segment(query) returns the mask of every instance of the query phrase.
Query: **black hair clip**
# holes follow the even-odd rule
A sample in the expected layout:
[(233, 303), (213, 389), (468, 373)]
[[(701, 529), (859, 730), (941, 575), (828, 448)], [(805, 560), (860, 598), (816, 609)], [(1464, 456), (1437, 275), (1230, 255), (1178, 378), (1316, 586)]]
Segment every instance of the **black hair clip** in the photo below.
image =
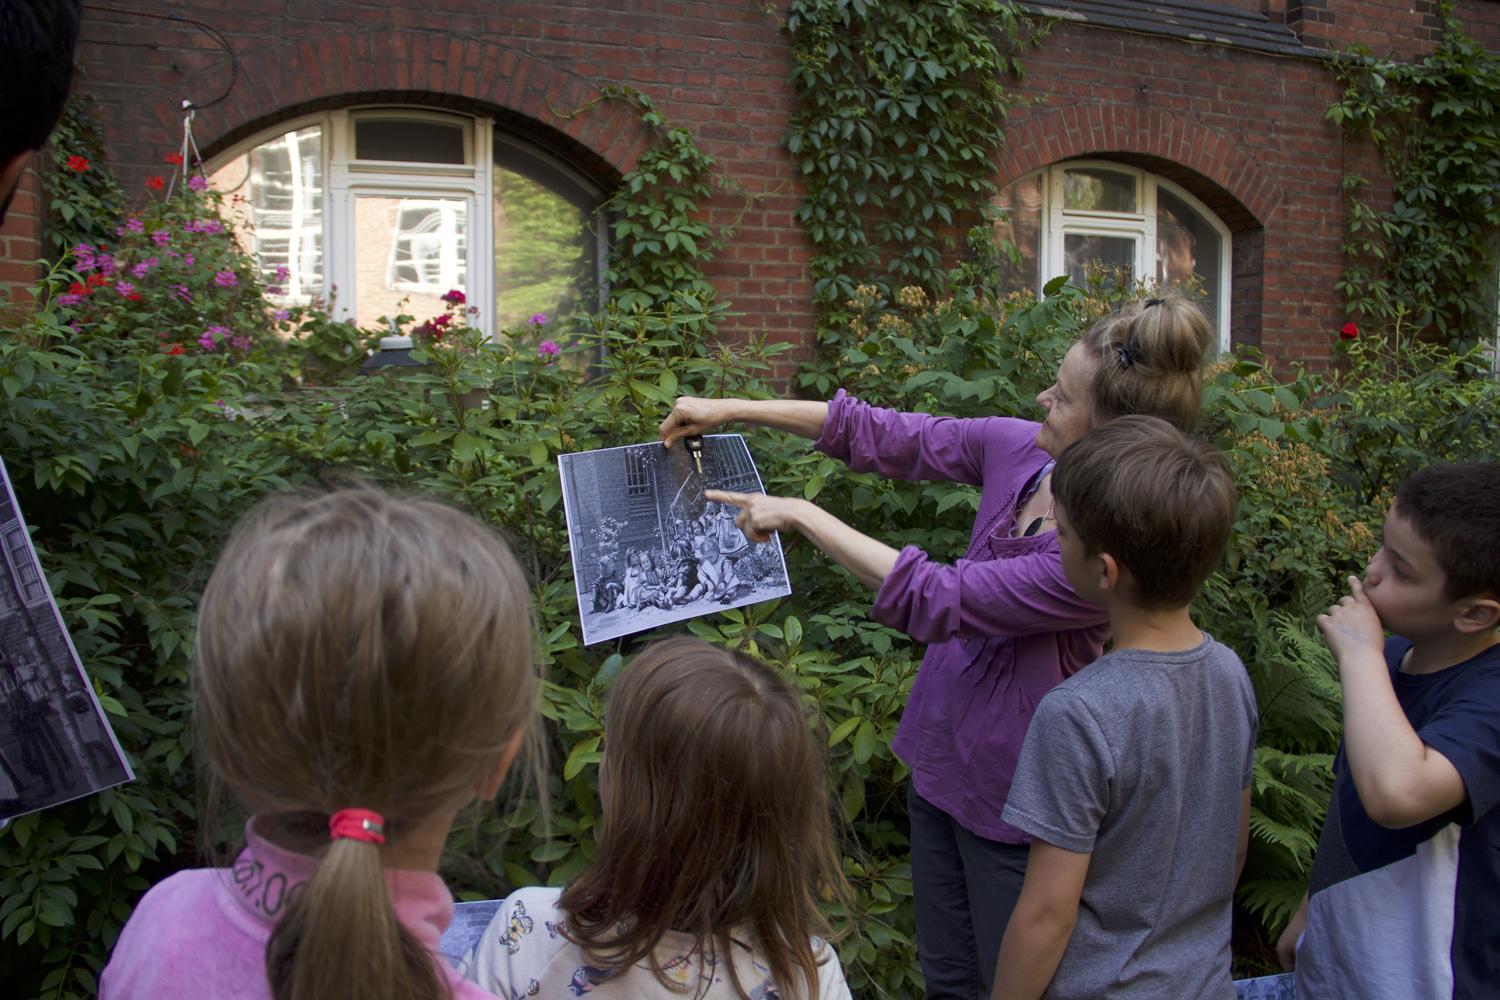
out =
[(1150, 298), (1145, 301), (1142, 308), (1144, 309), (1162, 305), (1163, 300), (1159, 298)]
[(1135, 363), (1141, 360), (1141, 353), (1138, 347), (1128, 346), (1125, 344), (1118, 344), (1115, 348), (1121, 369), (1125, 369), (1130, 367)]

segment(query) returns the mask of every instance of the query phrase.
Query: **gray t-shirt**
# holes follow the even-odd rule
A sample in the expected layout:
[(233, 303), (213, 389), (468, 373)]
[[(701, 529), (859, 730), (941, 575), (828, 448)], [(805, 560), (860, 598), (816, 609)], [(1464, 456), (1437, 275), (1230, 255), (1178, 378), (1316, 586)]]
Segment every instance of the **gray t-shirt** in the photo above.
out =
[(1244, 666), (1234, 652), (1206, 636), (1200, 645), (1187, 652), (1162, 653), (1131, 649), (1110, 652), (1045, 695), (1031, 723), (1002, 818), (1048, 844), (1091, 856), (1074, 932), (1045, 996), (1054, 1000), (1138, 997), (1231, 998), (1230, 937), (1240, 793), (1250, 785), (1257, 723), (1256, 699)]

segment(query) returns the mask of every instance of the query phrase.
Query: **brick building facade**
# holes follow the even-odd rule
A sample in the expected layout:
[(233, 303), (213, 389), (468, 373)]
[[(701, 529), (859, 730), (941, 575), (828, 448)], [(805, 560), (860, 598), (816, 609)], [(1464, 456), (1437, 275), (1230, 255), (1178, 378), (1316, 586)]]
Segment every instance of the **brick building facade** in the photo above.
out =
[[(757, 197), (708, 274), (737, 314), (726, 333), (760, 332), (808, 350), (814, 322), (808, 265), (813, 253), (793, 215), (803, 191), (783, 139), (794, 104), (791, 48), (777, 8), (734, 0), (557, 0), (539, 4), (479, 0), (163, 0), (146, 8), (86, 1), (80, 54), (82, 85), (97, 101), (107, 127), (110, 165), (134, 192), (181, 140), (180, 102), (213, 103), (195, 115), (195, 136), (212, 170), (288, 123), (359, 108), (425, 108), (472, 116), (484, 141), (513, 142), (604, 198), (650, 142), (631, 110), (606, 102), (577, 114), (605, 83), (627, 84), (647, 94), (670, 120), (688, 127), (725, 175)], [(1372, 151), (1352, 142), (1324, 116), (1338, 92), (1324, 54), (1354, 43), (1409, 58), (1430, 50), (1440, 24), (1432, 0), (1220, 0), (1216, 3), (1051, 0), (1028, 6), (1053, 20), (1050, 35), (1027, 59), (1023, 92), (1038, 99), (1012, 116), (995, 170), (1002, 187), (1071, 160), (1124, 167), (1142, 190), (1168, 192), (1160, 204), (1191, 204), (1221, 234), (1227, 340), (1258, 345), (1274, 359), (1318, 361), (1345, 318), (1336, 290), (1344, 216), (1340, 179), (1348, 172), (1375, 173)], [(0, 284), (28, 280), (41, 216), (35, 177), (29, 177), (0, 236)], [(1471, 33), (1500, 48), (1500, 1), (1459, 0), (1455, 11)], [(709, 209), (715, 222), (736, 218), (746, 206), (726, 195)], [(330, 191), (347, 180), (343, 161), (329, 153)], [(485, 222), (470, 239), (499, 240), (499, 222)], [(1149, 219), (1131, 240), (1150, 239), (1158, 223)], [(344, 230), (325, 221), (331, 250)]]

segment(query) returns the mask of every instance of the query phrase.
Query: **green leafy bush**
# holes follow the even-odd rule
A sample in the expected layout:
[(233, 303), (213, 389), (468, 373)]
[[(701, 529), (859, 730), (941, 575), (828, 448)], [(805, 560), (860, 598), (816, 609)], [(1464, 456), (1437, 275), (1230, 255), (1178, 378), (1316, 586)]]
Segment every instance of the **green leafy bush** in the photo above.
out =
[[(545, 810), (530, 798), (473, 811), (454, 836), (444, 871), (463, 897), (491, 897), (521, 883), (565, 881), (592, 856), (604, 699), (610, 682), (641, 639), (581, 647), (556, 465), (558, 453), (650, 440), (675, 395), (772, 394), (771, 367), (782, 345), (717, 346), (711, 335), (725, 311), (678, 245), (647, 248), (621, 267), (611, 308), (562, 326), (529, 325), (487, 343), (456, 318), (417, 350), (424, 369), (364, 377), (356, 369), (372, 334), (332, 320), (316, 305), (279, 312), (264, 300), (255, 269), (213, 219), (212, 195), (192, 190), (92, 221), (38, 287), (38, 309), (0, 341), (1, 445), (65, 619), (140, 779), (131, 785), (18, 821), (0, 833), (0, 975), (19, 995), (89, 996), (119, 927), (148, 883), (201, 860), (186, 683), (194, 601), (230, 525), (260, 494), (344, 471), (446, 497), (483, 517), (509, 538), (533, 580), (550, 747)], [(1493, 455), (1500, 429), (1498, 390), (1478, 357), (1402, 340), (1397, 331), (1348, 343), (1346, 365), (1333, 373), (1276, 375), (1249, 356), (1224, 360), (1212, 370), (1203, 433), (1228, 451), (1238, 470), (1241, 507), (1231, 550), (1197, 604), (1200, 623), (1246, 659), (1263, 708), (1250, 859), (1241, 892), (1240, 962), (1252, 970), (1300, 894), (1326, 799), (1339, 726), (1337, 678), (1310, 621), (1369, 554), (1390, 489), (1412, 468), (1432, 459)], [(830, 751), (829, 793), (846, 821), (845, 869), (856, 890), (839, 950), (858, 996), (910, 997), (918, 992), (904, 798), (907, 771), (889, 747), (923, 650), (867, 618), (871, 594), (798, 537), (784, 538), (795, 596), (691, 622), (688, 631), (783, 662), (818, 709)], [(1039, 415), (1033, 397), (1050, 383), (1070, 338), (1114, 303), (1110, 294), (1055, 283), (1044, 300), (992, 300), (970, 265), (939, 296), (920, 288), (857, 287), (839, 309), (849, 320), (822, 360), (799, 374), (800, 389), (822, 398), (840, 386), (876, 403), (962, 415)], [(806, 496), (877, 537), (951, 558), (963, 550), (978, 496), (962, 484), (900, 483), (852, 473), (793, 438), (766, 431), (751, 440), (769, 490)], [(682, 186), (678, 205), (642, 175), (645, 202), (678, 219), (692, 208), (703, 161), (688, 155), (643, 161)], [(623, 212), (646, 236), (651, 215)]]

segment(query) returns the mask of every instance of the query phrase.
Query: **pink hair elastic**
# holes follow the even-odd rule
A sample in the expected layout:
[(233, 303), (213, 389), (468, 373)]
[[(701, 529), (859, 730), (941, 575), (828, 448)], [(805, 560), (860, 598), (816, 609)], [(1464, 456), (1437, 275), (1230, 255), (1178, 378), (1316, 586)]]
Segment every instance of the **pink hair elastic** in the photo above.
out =
[(343, 809), (331, 814), (329, 821), (330, 839), (335, 840), (347, 838), (369, 843), (380, 844), (385, 840), (383, 832), (385, 820), (380, 814), (369, 810), (359, 809)]

